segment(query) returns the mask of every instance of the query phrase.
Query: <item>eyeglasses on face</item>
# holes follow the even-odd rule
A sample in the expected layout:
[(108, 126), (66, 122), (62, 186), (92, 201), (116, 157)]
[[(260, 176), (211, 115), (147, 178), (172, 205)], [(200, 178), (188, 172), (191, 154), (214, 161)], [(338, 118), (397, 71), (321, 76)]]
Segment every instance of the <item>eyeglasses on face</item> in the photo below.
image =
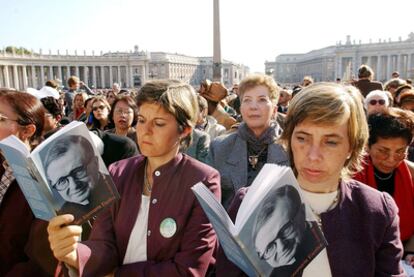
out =
[(17, 120), (8, 118), (8, 117), (2, 114), (0, 114), (0, 122), (4, 122), (8, 120), (11, 121), (13, 121), (19, 123), (19, 122), (18, 118)]
[[(11, 119), (10, 119), (4, 115), (0, 114), (0, 122), (3, 122), (7, 120), (11, 120)], [(16, 120), (12, 120), (13, 121), (18, 121)]]
[(67, 189), (70, 183), (68, 178), (72, 178), (75, 182), (86, 178), (87, 176), (86, 166), (81, 166), (72, 170), (68, 175), (60, 177), (56, 183), (51, 186), (58, 191), (62, 191)]
[(300, 207), (295, 213), (295, 214), (292, 219), (289, 220), (279, 231), (274, 239), (268, 244), (263, 252), (264, 253), (258, 253), (260, 259), (264, 260), (268, 260), (275, 256), (276, 254), (278, 241), (283, 244), (283, 248), (287, 248), (291, 249), (294, 245), (294, 241), (289, 237), (292, 237), (292, 233), (295, 233), (297, 228), (297, 224), (298, 216), (300, 213)]
[(265, 250), (261, 255), (259, 252), (259, 258), (263, 260), (268, 260), (275, 256), (277, 248), (277, 241), (278, 241), (284, 245), (284, 248), (292, 246), (291, 245), (291, 239), (288, 238), (291, 233), (295, 232), (295, 224), (293, 220), (290, 220), (285, 224), (279, 232), (275, 239), (268, 244)]
[(101, 106), (96, 106), (92, 108), (93, 111), (97, 111), (98, 109), (101, 110), (105, 109), (107, 107), (104, 105), (99, 105)]
[(391, 153), (391, 151), (380, 148), (375, 148), (376, 153), (378, 158), (382, 160), (387, 160), (392, 154), (394, 159), (395, 160), (402, 160), (406, 158), (408, 148)]
[(378, 103), (380, 105), (385, 105), (386, 101), (383, 99), (378, 99), (380, 100), (372, 99), (374, 100), (370, 100), (369, 103), (371, 105), (376, 105)]
[(134, 112), (130, 109), (127, 110), (117, 109), (113, 112), (116, 112), (114, 113), (118, 115), (122, 115), (126, 114), (124, 115), (129, 115), (133, 113)]

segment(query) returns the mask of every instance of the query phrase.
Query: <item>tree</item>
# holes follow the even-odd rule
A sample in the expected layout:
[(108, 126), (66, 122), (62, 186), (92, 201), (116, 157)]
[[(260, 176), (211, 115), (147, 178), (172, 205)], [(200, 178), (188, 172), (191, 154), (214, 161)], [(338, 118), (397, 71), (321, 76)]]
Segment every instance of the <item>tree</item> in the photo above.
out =
[(7, 54), (8, 53), (13, 53), (13, 52), (19, 55), (26, 54), (24, 55), (29, 55), (33, 52), (23, 47), (19, 47), (19, 48), (15, 46), (7, 46), (5, 50)]

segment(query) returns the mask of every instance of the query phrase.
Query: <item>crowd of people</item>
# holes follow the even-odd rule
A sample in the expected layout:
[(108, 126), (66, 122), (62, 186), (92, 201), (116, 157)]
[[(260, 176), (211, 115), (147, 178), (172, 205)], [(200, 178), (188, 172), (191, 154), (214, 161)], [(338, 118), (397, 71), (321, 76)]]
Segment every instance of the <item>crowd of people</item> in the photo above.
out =
[[(0, 251), (0, 276), (210, 276), (244, 276), (243, 272), (227, 258), (221, 248), (213, 228), (191, 189), (194, 184), (202, 181), (228, 211), (233, 220), (249, 187), (264, 165), (270, 163), (291, 167), (299, 183), (302, 193), (329, 245), (301, 272), (300, 276), (406, 276), (401, 263), (414, 267), (414, 91), (410, 80), (400, 79), (396, 71), (386, 84), (374, 81), (374, 73), (368, 65), (360, 65), (358, 79), (346, 84), (341, 82), (314, 82), (311, 76), (305, 76), (301, 85), (283, 86), (266, 74), (251, 74), (229, 90), (222, 83), (205, 80), (198, 89), (177, 80), (153, 80), (144, 84), (138, 92), (122, 89), (117, 83), (109, 90), (92, 90), (75, 76), (69, 78), (66, 90), (60, 91), (56, 80), (48, 81), (41, 90), (29, 89), (26, 93), (7, 88), (0, 89), (0, 140), (14, 134), (32, 150), (45, 139), (71, 121), (83, 121), (100, 147), (100, 152), (121, 197), (115, 204), (81, 226), (73, 224), (74, 216), (70, 214), (60, 215), (47, 222), (35, 218), (13, 175), (13, 171), (0, 152), (0, 240), (4, 243)], [(290, 236), (297, 237), (296, 242), (279, 242), (277, 250), (276, 241), (257, 238), (256, 250), (270, 265), (277, 267), (281, 264), (280, 251), (288, 261), (295, 254), (293, 250), (301, 243), (293, 230)], [(65, 165), (56, 155), (51, 162), (51, 172), (59, 178), (60, 170), (64, 176)], [(292, 205), (282, 195), (270, 196), (265, 201), (278, 201), (279, 210)], [(273, 213), (290, 224), (298, 219), (297, 213)], [(263, 222), (267, 232), (279, 237), (279, 229)], [(82, 161), (83, 155), (67, 152), (76, 160)], [(283, 276), (283, 271), (275, 271), (271, 275)]]

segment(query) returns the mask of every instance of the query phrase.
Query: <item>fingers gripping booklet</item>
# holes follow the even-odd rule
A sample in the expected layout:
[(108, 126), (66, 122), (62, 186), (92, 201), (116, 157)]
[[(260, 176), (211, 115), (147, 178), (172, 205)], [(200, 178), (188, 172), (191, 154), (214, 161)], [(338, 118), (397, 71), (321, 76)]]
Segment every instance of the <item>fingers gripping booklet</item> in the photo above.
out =
[(30, 153), (26, 145), (16, 137), (12, 135), (0, 141), (0, 148), (17, 181), (35, 216), (44, 220), (49, 220), (58, 214), (73, 214), (75, 218), (74, 223), (81, 224), (115, 201), (119, 196), (107, 169), (101, 157), (94, 144), (86, 125), (82, 122), (74, 121), (61, 129), (40, 144)]
[(310, 262), (314, 258), (326, 247), (327, 243), (310, 208), (304, 201), (298, 184), (291, 169), (273, 164), (265, 164), (248, 190), (239, 208), (234, 224), (223, 207), (203, 183), (197, 183), (192, 189), (213, 226), (219, 239), (220, 243), (228, 259), (250, 276), (294, 276), (301, 272)]

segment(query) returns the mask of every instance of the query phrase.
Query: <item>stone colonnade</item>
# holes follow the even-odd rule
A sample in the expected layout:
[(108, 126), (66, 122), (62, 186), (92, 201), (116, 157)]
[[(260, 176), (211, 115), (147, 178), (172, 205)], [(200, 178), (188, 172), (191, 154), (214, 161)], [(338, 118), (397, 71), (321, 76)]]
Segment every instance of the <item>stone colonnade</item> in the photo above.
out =
[(400, 73), (400, 77), (405, 79), (410, 78), (414, 78), (414, 53), (406, 53), (404, 54), (389, 54), (367, 55), (362, 55), (358, 58), (359, 57), (348, 57), (342, 56), (337, 64), (338, 72), (337, 76), (340, 77), (344, 75), (347, 70), (351, 69), (353, 75), (357, 78), (358, 69), (361, 64), (365, 64), (370, 66), (374, 72), (374, 80), (385, 81), (390, 80), (392, 72), (397, 71)]
[(132, 68), (129, 66), (96, 65), (88, 66), (71, 66), (67, 65), (63, 66), (57, 65), (20, 65), (16, 64), (12, 65), (0, 65), (0, 87), (12, 87), (20, 90), (24, 90), (28, 87), (41, 88), (47, 80), (56, 79), (61, 80), (62, 85), (66, 86), (68, 78), (73, 75), (77, 76), (86, 84), (91, 87), (100, 88), (110, 88), (114, 82), (116, 82), (127, 88), (133, 87), (133, 83)]

